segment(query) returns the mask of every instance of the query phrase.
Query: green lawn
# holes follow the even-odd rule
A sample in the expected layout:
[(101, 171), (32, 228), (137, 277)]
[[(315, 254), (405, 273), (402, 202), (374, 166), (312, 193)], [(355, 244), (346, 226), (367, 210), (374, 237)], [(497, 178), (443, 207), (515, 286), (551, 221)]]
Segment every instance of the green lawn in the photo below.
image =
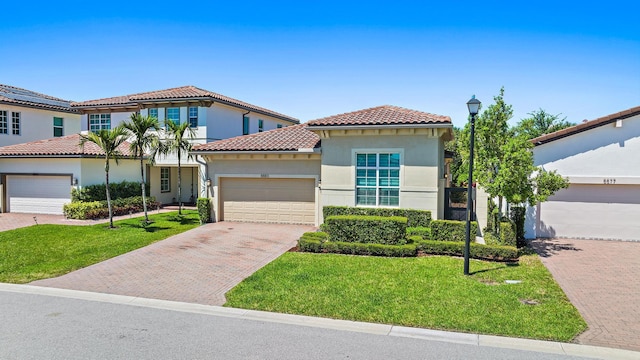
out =
[(105, 260), (150, 244), (198, 226), (199, 222), (197, 212), (183, 210), (183, 217), (178, 216), (177, 212), (149, 215), (153, 223), (145, 227), (141, 225), (142, 218), (134, 218), (113, 222), (117, 229), (109, 229), (107, 224), (98, 224), (90, 226), (52, 225), (37, 225), (8, 231), (0, 232), (0, 282), (21, 283), (58, 276)]
[[(471, 261), (472, 276), (464, 277), (462, 259), (440, 256), (409, 258), (389, 258), (325, 254), (287, 253), (248, 278), (226, 294), (227, 302), (225, 306), (341, 319), (448, 330), (560, 341), (569, 341), (586, 328), (586, 324), (536, 255), (521, 256), (519, 264), (511, 264), (477, 261)], [(539, 305), (524, 305), (521, 300), (535, 300)], [(506, 284), (504, 280), (522, 280), (520, 284)]]

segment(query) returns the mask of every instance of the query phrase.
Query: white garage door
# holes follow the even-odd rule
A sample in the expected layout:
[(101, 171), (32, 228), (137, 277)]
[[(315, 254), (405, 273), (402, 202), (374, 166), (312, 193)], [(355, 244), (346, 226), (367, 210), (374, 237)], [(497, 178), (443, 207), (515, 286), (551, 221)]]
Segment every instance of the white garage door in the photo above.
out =
[(220, 191), (222, 202), (221, 219), (227, 221), (262, 222), (300, 224), (315, 224), (315, 179), (287, 179), (237, 178), (221, 178)]
[(6, 180), (7, 206), (8, 212), (23, 213), (63, 214), (63, 205), (70, 202), (71, 180), (69, 176), (37, 176), (7, 175)]
[(561, 190), (548, 201), (540, 204), (540, 219), (538, 236), (545, 237), (585, 238), (604, 239), (640, 240), (640, 185), (597, 185), (573, 184), (567, 189)]

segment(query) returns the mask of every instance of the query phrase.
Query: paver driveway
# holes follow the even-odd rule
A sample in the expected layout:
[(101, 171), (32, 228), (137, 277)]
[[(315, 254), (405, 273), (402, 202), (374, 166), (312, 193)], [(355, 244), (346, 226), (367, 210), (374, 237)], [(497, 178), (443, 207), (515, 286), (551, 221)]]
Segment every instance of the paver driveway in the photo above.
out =
[(640, 242), (630, 242), (595, 240), (539, 239), (532, 242), (534, 247), (541, 257), (542, 261), (587, 322), (589, 328), (576, 339), (581, 344), (620, 348), (640, 351)]
[(313, 226), (295, 225), (220, 222), (205, 225), (131, 252), (68, 274), (56, 278), (34, 281), (31, 285), (79, 290), (212, 305), (222, 305), (225, 301), (224, 294), (245, 278), (296, 245), (296, 241), (304, 231), (313, 231)]

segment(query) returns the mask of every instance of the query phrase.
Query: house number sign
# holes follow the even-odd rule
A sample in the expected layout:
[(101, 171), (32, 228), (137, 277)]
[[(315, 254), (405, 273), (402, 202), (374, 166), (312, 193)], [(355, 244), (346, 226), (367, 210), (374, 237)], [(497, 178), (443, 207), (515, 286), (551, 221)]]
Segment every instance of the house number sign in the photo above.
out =
[(269, 178), (269, 174), (260, 174), (260, 177), (263, 178)]
[(603, 184), (614, 184), (616, 183), (616, 179), (614, 178), (604, 178), (603, 180)]

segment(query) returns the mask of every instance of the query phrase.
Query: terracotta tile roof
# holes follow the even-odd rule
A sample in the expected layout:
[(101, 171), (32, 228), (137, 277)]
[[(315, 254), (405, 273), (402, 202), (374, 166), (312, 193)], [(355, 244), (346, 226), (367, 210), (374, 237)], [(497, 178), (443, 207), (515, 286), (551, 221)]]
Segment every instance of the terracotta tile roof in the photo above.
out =
[(213, 92), (193, 86), (183, 86), (174, 88), (127, 95), (87, 101), (70, 103), (75, 108), (99, 107), (103, 106), (136, 105), (141, 102), (160, 102), (168, 100), (187, 100), (191, 99), (216, 101), (224, 103), (278, 118), (294, 123), (299, 123), (298, 119), (264, 108), (235, 99)]
[(306, 124), (300, 124), (259, 133), (241, 136), (199, 145), (193, 148), (193, 152), (224, 151), (296, 151), (299, 149), (318, 148), (320, 145), (320, 139), (318, 135), (311, 131), (307, 130)]
[(20, 106), (24, 106), (41, 109), (59, 111), (73, 113), (78, 112), (70, 107), (70, 101), (65, 100), (47, 95), (24, 89), (12, 86), (0, 84), (0, 103)]
[(616, 121), (638, 115), (640, 114), (640, 105), (626, 110), (588, 121), (548, 134), (546, 134), (531, 140), (532, 143), (537, 146), (566, 137), (604, 125), (612, 123)]
[[(104, 152), (96, 145), (89, 142), (85, 143), (84, 148), (79, 145), (80, 141), (80, 134), (74, 134), (67, 136), (52, 138), (36, 141), (0, 147), (0, 157), (54, 157), (58, 156), (63, 157), (83, 157), (104, 156)], [(133, 157), (129, 149), (129, 143), (125, 142), (119, 146), (119, 150), (123, 157)]]
[(451, 120), (449, 116), (438, 115), (404, 108), (395, 106), (386, 105), (342, 114), (335, 115), (307, 122), (309, 127), (332, 126), (347, 126), (370, 125), (413, 125), (444, 124), (451, 124)]

